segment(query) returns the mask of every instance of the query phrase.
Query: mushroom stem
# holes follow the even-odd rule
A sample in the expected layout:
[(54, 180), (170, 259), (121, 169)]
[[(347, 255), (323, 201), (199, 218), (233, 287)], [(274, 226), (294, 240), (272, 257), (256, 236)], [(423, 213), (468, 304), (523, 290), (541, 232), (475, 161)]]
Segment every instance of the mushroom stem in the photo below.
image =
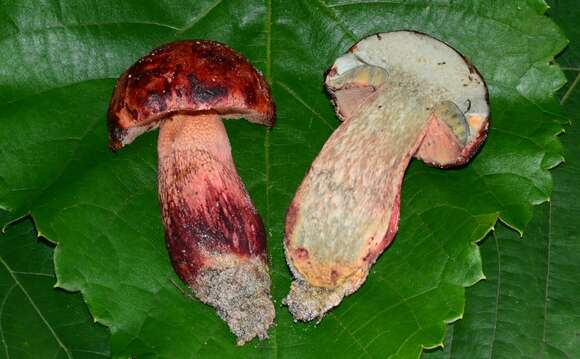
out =
[(166, 242), (174, 269), (200, 300), (214, 307), (221, 318), (227, 322), (231, 330), (237, 337), (240, 345), (256, 336), (266, 338), (268, 329), (274, 318), (274, 309), (269, 293), (270, 283), (266, 250), (266, 239), (261, 221), (237, 172), (232, 158), (230, 144), (221, 119), (217, 114), (197, 115), (178, 114), (166, 119), (161, 123), (158, 144), (158, 186), (165, 232)]
[[(401, 78), (394, 70), (385, 82), (376, 87), (373, 94), (333, 133), (314, 162), (291, 204), (286, 221), (286, 254), (296, 279), (285, 302), (296, 320), (310, 320), (321, 317), (330, 309), (339, 304), (343, 297), (356, 291), (366, 278), (370, 267), (392, 240), (397, 230), (399, 215), (399, 198), (403, 176), (411, 158), (423, 145), (430, 146), (429, 138), (444, 138), (445, 150), (453, 149), (452, 153), (460, 153), (460, 145), (452, 130), (437, 110), (437, 96), (430, 93), (423, 88), (425, 95), (418, 95), (418, 83)], [(440, 152), (438, 147), (423, 153)]]

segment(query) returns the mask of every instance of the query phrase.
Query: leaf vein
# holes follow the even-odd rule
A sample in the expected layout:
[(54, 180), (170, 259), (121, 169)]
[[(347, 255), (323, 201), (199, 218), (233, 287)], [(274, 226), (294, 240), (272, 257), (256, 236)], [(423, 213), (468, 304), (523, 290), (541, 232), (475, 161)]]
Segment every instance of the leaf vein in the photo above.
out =
[[(267, 238), (270, 239), (271, 211), (271, 207), (270, 203), (271, 199), (270, 192), (270, 137), (271, 129), (267, 128), (265, 131), (264, 140), (264, 164), (266, 215), (265, 221), (266, 223)], [(266, 44), (266, 56), (265, 73), (266, 81), (272, 85), (272, 0), (265, 0), (266, 14), (265, 24)], [(274, 356), (278, 359), (280, 350), (277, 338), (277, 327), (274, 327), (274, 333), (271, 338)]]
[(560, 102), (561, 105), (565, 105), (564, 104), (568, 99), (576, 87), (578, 83), (580, 80), (580, 72), (576, 77), (575, 79), (566, 92), (563, 96)]
[(348, 28), (342, 19), (341, 19), (333, 8), (329, 7), (327, 3), (322, 0), (317, 0), (318, 4), (324, 9), (337, 24), (344, 33), (354, 42), (358, 40), (356, 35)]
[(292, 90), (289, 86), (284, 83), (280, 81), (276, 81), (277, 84), (281, 87), (296, 100), (308, 110), (325, 124), (329, 129), (334, 130), (334, 127), (319, 113), (315, 110), (309, 105), (300, 97), (298, 96), (296, 92)]
[(44, 95), (49, 92), (56, 90), (63, 89), (74, 86), (89, 82), (95, 81), (106, 80), (117, 80), (113, 78), (102, 77), (104, 78), (99, 78), (87, 79), (75, 82), (70, 83), (60, 86), (56, 86), (26, 95), (22, 97), (11, 100), (0, 104), (0, 106), (5, 106), (12, 105), (19, 102), (38, 96)]
[(2, 340), (6, 355), (6, 359), (9, 359), (10, 357), (6, 340), (4, 336), (4, 330), (2, 324), (2, 319), (4, 311), (4, 308), (8, 298), (11, 293), (16, 286), (16, 284), (13, 284), (5, 293), (5, 295), (0, 306), (0, 340)]
[[(550, 278), (551, 252), (552, 223), (552, 201), (550, 201), (548, 205), (548, 222), (547, 245), (547, 251), (546, 255), (547, 259), (547, 265), (545, 277), (546, 277), (543, 314), (543, 321), (542, 344), (542, 348), (544, 348), (546, 343), (547, 326), (548, 316), (549, 285)], [(576, 78), (580, 77), (580, 75)]]
[(176, 35), (180, 35), (184, 33), (192, 28), (200, 21), (207, 16), (218, 6), (224, 1), (222, 0), (216, 0), (214, 3), (209, 6), (204, 10), (201, 13), (197, 14), (187, 21), (185, 26), (177, 31)]
[[(338, 3), (325, 6), (330, 9), (341, 7), (354, 6), (352, 7), (375, 5), (394, 5), (408, 7), (418, 7), (427, 5), (431, 7), (440, 7), (448, 9), (448, 11), (458, 12), (459, 10), (448, 3), (435, 3), (431, 1), (427, 1), (414, 3), (406, 3), (403, 1), (360, 1), (355, 2), (348, 2)], [(478, 18), (484, 19), (502, 26), (523, 35), (528, 38), (537, 37), (544, 37), (539, 34), (534, 34), (530, 35), (529, 33), (503, 21), (487, 16), (485, 16), (481, 13), (476, 13)], [(475, 14), (472, 10), (471, 12)]]
[(366, 349), (353, 334), (342, 322), (338, 317), (338, 316), (332, 313), (330, 313), (329, 317), (332, 317), (337, 323), (353, 340), (356, 344), (362, 351), (364, 356), (371, 358), (372, 358), (368, 351)]
[(59, 346), (65, 353), (68, 358), (73, 359), (73, 358), (69, 350), (63, 342), (50, 324), (44, 316), (28, 292), (24, 286), (20, 282), (16, 276), (11, 268), (1, 255), (0, 257), (0, 262), (6, 269), (14, 281), (16, 286), (21, 290), (43, 322), (47, 327), (55, 339)]
[(495, 232), (493, 232), (493, 237), (496, 245), (497, 259), (497, 285), (495, 302), (495, 306), (493, 324), (492, 332), (491, 345), (489, 353), (489, 358), (491, 359), (493, 358), (493, 354), (496, 338), (497, 327), (499, 307), (500, 303), (501, 287), (501, 254), (498, 240), (496, 236)]
[(46, 277), (55, 278), (55, 276), (51, 274), (47, 273), (33, 272), (15, 271), (12, 273), (16, 274), (25, 275), (42, 276)]
[(20, 30), (17, 32), (0, 38), (0, 42), (4, 42), (4, 41), (12, 38), (16, 38), (22, 36), (30, 36), (41, 33), (46, 32), (53, 32), (87, 28), (94, 27), (119, 26), (122, 25), (141, 25), (161, 27), (168, 28), (172, 30), (179, 30), (179, 28), (166, 24), (158, 23), (154, 22), (140, 21), (135, 21), (131, 22), (98, 22), (94, 23), (72, 24), (68, 24), (57, 26), (49, 26), (41, 28), (22, 31)]

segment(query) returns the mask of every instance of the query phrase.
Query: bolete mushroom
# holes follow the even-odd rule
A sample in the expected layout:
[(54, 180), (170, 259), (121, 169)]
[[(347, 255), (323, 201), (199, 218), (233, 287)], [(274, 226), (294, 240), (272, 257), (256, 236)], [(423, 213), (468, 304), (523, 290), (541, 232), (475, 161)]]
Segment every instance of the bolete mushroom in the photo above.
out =
[(240, 345), (256, 336), (265, 339), (275, 314), (271, 299), (266, 239), (262, 222), (237, 172), (232, 158), (230, 144), (221, 119), (245, 118), (252, 122), (272, 126), (275, 111), (269, 87), (257, 70), (240, 54), (220, 43), (208, 41), (181, 41), (171, 43), (154, 50), (125, 71), (117, 82), (109, 108), (109, 139), (111, 148), (115, 151), (130, 143), (139, 135), (154, 128), (160, 127), (158, 142), (158, 189), (167, 246), (172, 264), (177, 274), (193, 291), (197, 298), (213, 307), (237, 337)]
[(320, 318), (330, 309), (340, 303), (343, 297), (356, 291), (364, 282), (371, 266), (394, 238), (399, 221), (400, 191), (405, 170), (413, 156), (433, 166), (444, 168), (463, 165), (472, 157), (486, 137), (489, 121), (488, 91), (482, 76), (462, 55), (446, 44), (427, 35), (411, 31), (399, 31), (372, 35), (360, 41), (336, 61), (327, 73), (325, 84), (332, 97), (338, 117), (344, 121), (328, 140), (313, 163), (290, 205), (285, 222), (285, 255), (295, 278), (285, 302), (296, 320)]

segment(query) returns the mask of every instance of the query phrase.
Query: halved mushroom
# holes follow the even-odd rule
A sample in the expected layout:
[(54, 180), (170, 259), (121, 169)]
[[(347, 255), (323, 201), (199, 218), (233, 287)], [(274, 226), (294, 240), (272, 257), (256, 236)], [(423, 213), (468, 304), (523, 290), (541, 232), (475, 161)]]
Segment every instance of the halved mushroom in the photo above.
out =
[(448, 45), (427, 35), (410, 31), (399, 31), (369, 36), (356, 44), (344, 55), (337, 59), (326, 75), (326, 86), (333, 99), (337, 114), (344, 122), (331, 136), (313, 163), (290, 205), (285, 224), (285, 250), (287, 261), (295, 277), (285, 302), (297, 321), (320, 318), (330, 309), (339, 304), (343, 297), (356, 291), (366, 279), (370, 267), (394, 238), (398, 226), (400, 193), (403, 176), (412, 155), (436, 167), (451, 167), (465, 164), (475, 153), (486, 137), (489, 121), (488, 91), (485, 82), (475, 67)]
[(174, 269), (200, 300), (215, 307), (220, 317), (225, 320), (241, 344), (255, 337), (265, 338), (275, 314), (270, 295), (270, 283), (265, 235), (263, 225), (237, 172), (231, 154), (230, 144), (222, 122), (223, 118), (245, 118), (255, 123), (272, 126), (275, 112), (268, 85), (257, 71), (243, 56), (220, 43), (208, 41), (181, 41), (162, 46), (141, 59), (124, 73), (118, 80), (109, 109), (109, 130), (110, 148), (116, 150), (133, 141), (138, 135), (159, 126), (158, 151), (158, 188), (167, 245)]

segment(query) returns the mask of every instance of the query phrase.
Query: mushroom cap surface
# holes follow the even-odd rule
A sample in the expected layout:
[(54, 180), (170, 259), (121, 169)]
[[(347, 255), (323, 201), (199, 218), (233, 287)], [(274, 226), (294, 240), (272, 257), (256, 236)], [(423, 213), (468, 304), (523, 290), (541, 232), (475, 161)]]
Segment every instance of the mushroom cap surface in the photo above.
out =
[(203, 40), (188, 40), (174, 42), (161, 46), (139, 60), (121, 75), (116, 84), (108, 111), (109, 144), (112, 149), (116, 150), (131, 142), (140, 134), (158, 127), (160, 120), (177, 113), (196, 114), (216, 113), (223, 118), (245, 118), (252, 122), (269, 126), (273, 126), (275, 110), (268, 85), (261, 75), (245, 57), (221, 43)]

